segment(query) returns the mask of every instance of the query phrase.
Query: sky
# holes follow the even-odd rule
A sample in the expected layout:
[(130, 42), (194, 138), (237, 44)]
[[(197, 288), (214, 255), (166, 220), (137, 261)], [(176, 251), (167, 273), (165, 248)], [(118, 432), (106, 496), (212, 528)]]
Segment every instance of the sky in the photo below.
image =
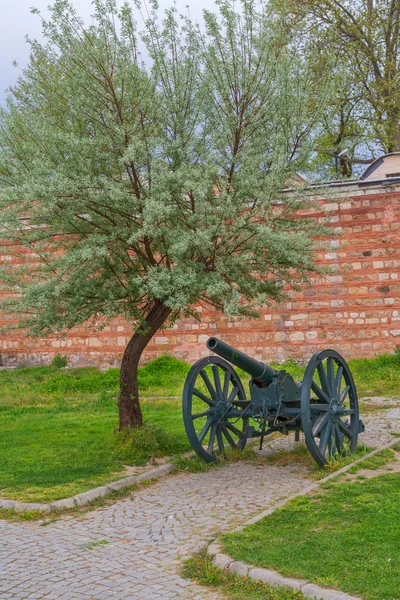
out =
[[(51, 4), (51, 0), (0, 0), (0, 105), (4, 105), (5, 95), (5, 90), (16, 82), (21, 69), (26, 65), (29, 58), (29, 46), (26, 42), (25, 38), (27, 34), (32, 38), (41, 39), (41, 25), (40, 16), (30, 14), (30, 7), (38, 8), (45, 17), (47, 6)], [(186, 12), (185, 7), (189, 5), (192, 18), (197, 21), (201, 22), (203, 9), (213, 9), (215, 0), (177, 0), (176, 5), (179, 11)], [(73, 3), (82, 17), (89, 22), (92, 12), (91, 0), (74, 0)], [(172, 4), (172, 0), (159, 0), (160, 10), (163, 10)], [(13, 67), (13, 60), (19, 64), (18, 68)]]

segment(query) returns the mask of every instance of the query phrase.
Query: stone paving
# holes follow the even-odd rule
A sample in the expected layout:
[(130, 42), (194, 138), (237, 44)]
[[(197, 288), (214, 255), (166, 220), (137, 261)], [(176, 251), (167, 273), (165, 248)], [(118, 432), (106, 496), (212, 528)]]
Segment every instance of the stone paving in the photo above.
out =
[[(310, 482), (306, 469), (297, 465), (282, 467), (239, 462), (203, 473), (172, 475), (148, 487), (143, 487), (129, 497), (112, 505), (78, 517), (69, 516), (44, 526), (39, 522), (20, 523), (0, 521), (0, 599), (93, 600), (125, 599), (134, 600), (166, 599), (217, 600), (218, 595), (182, 578), (179, 573), (181, 561), (194, 553), (220, 531), (227, 531), (284, 497), (304, 487)], [(391, 431), (400, 431), (400, 408), (393, 408), (363, 418), (368, 430), (360, 440), (373, 446), (384, 444), (392, 438)], [(292, 445), (293, 438), (280, 437), (270, 443), (270, 449)]]

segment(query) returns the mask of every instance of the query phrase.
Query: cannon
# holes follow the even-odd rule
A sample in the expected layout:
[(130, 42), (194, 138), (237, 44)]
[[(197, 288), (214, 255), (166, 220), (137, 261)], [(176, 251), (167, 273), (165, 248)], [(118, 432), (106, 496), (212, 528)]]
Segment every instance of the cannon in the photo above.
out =
[[(359, 432), (364, 431), (364, 425), (360, 419), (356, 386), (347, 363), (339, 353), (330, 349), (319, 351), (312, 356), (306, 368), (303, 381), (297, 382), (284, 370), (277, 370), (252, 358), (214, 337), (210, 337), (205, 345), (216, 354), (198, 360), (191, 368), (186, 379), (183, 392), (183, 418), (187, 436), (194, 451), (207, 462), (212, 462), (225, 455), (225, 448), (243, 449), (250, 438), (260, 438), (260, 450), (265, 436), (275, 432), (286, 434), (294, 430), (297, 441), (302, 430), (309, 452), (321, 467), (333, 456), (355, 451)], [(245, 391), (241, 381), (232, 364), (249, 376), (249, 395)]]

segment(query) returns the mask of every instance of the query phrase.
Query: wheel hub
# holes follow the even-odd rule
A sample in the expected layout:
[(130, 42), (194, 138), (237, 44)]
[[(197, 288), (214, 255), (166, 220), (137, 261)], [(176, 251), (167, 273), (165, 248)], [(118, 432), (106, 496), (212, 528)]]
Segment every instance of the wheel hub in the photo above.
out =
[(218, 401), (214, 409), (214, 414), (215, 418), (219, 419), (224, 416), (227, 412), (228, 407), (227, 403), (226, 403), (222, 401)]
[(331, 400), (329, 407), (329, 414), (332, 421), (335, 421), (346, 413), (346, 409), (341, 406), (340, 405), (338, 401), (335, 398)]

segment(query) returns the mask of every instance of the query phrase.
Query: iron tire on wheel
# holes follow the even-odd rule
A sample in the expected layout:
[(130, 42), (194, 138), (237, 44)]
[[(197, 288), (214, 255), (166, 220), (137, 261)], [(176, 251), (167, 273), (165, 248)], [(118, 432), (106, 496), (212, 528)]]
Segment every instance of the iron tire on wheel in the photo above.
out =
[[(218, 357), (210, 356), (196, 362), (189, 371), (184, 386), (182, 407), (184, 424), (189, 441), (194, 451), (207, 462), (213, 462), (217, 460), (217, 454), (224, 455), (226, 445), (232, 448), (243, 449), (246, 443), (246, 436), (248, 425), (248, 418), (244, 412), (248, 404), (241, 381), (232, 367), (228, 362)], [(205, 370), (207, 366), (211, 366), (213, 382)], [(199, 384), (206, 388), (205, 393), (198, 390)], [(198, 412), (202, 401), (204, 409)]]
[(307, 365), (301, 389), (301, 405), (302, 427), (308, 449), (315, 460), (320, 466), (326, 465), (327, 460), (337, 453), (342, 454), (346, 451), (354, 452), (356, 448), (359, 429), (359, 414), (357, 393), (353, 378), (347, 363), (340, 354), (330, 349), (315, 353)]

